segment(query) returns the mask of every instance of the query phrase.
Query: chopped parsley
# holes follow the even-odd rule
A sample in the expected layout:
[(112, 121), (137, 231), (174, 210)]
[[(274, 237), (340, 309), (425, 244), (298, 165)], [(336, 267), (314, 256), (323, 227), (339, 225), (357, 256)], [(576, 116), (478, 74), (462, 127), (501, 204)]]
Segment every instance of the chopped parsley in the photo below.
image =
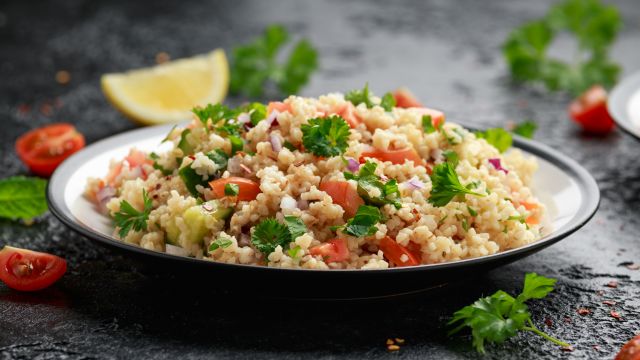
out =
[(244, 143), (243, 139), (239, 136), (235, 135), (231, 135), (227, 137), (230, 141), (231, 145), (231, 157), (239, 151), (242, 151), (244, 147)]
[(147, 221), (152, 208), (152, 201), (148, 196), (146, 190), (143, 190), (142, 194), (144, 207), (143, 211), (139, 211), (133, 207), (130, 203), (125, 200), (120, 201), (120, 210), (114, 214), (114, 221), (117, 227), (119, 227), (119, 235), (121, 239), (124, 239), (130, 230), (138, 231), (147, 230)]
[(298, 237), (303, 235), (308, 232), (305, 224), (299, 217), (295, 216), (285, 216), (284, 218), (286, 226), (288, 227), (291, 237), (292, 241), (295, 241)]
[(225, 248), (229, 247), (232, 243), (231, 239), (230, 239), (226, 237), (219, 237), (213, 241), (209, 246), (208, 251), (211, 252), (219, 248)]
[(283, 146), (292, 152), (298, 150), (292, 143), (287, 140), (285, 140), (283, 144)]
[(364, 205), (361, 204), (353, 218), (349, 219), (342, 229), (344, 233), (348, 234), (355, 237), (361, 237), (370, 236), (376, 233), (378, 229), (375, 225), (383, 219), (380, 211), (377, 207)]
[(242, 111), (248, 113), (250, 117), (252, 125), (256, 125), (262, 120), (266, 118), (269, 114), (266, 114), (267, 108), (264, 104), (257, 102), (253, 102), (241, 107)]
[(164, 176), (172, 174), (173, 171), (165, 168), (159, 164), (158, 165), (157, 159), (158, 161), (159, 157), (155, 152), (151, 152), (149, 156), (153, 161), (153, 168), (160, 171)]
[[(379, 176), (375, 175), (377, 164), (366, 160), (366, 163), (360, 167), (358, 175), (348, 172), (343, 172), (344, 175), (347, 180), (356, 180), (358, 185), (357, 184), (358, 193), (360, 196), (366, 203), (371, 205), (382, 206), (386, 204), (393, 204), (398, 210), (401, 206), (399, 201), (400, 197), (400, 193), (397, 182), (394, 178), (384, 183), (382, 182)], [(372, 193), (378, 193), (378, 195), (372, 195)]]
[(47, 183), (45, 180), (35, 177), (15, 176), (0, 180), (0, 218), (30, 220), (46, 212), (48, 208), (46, 198), (46, 189)]
[(273, 253), (278, 245), (284, 248), (290, 243), (292, 242), (292, 237), (288, 226), (280, 223), (274, 218), (267, 218), (253, 228), (253, 233), (251, 237), (251, 241), (258, 251), (266, 255)]
[(287, 253), (291, 258), (296, 259), (297, 259), (301, 250), (301, 246), (297, 246), (292, 248), (291, 247), (288, 251), (287, 249)]
[(236, 184), (231, 183), (227, 183), (224, 187), (224, 194), (227, 196), (237, 196), (239, 193), (239, 186)]
[(383, 95), (379, 104), (376, 104), (373, 99), (373, 93), (369, 89), (367, 82), (362, 90), (358, 89), (347, 92), (344, 96), (345, 100), (349, 101), (355, 106), (361, 104), (365, 104), (366, 108), (371, 108), (377, 105), (381, 106), (385, 111), (391, 111), (396, 104), (395, 99), (391, 93), (387, 93)]
[[(178, 174), (183, 181), (188, 191), (195, 197), (200, 197), (201, 195), (197, 190), (197, 184), (206, 187), (210, 177), (203, 178), (203, 176), (196, 173), (195, 169), (188, 165), (181, 168), (178, 172)], [(229, 157), (225, 152), (220, 149), (217, 149), (206, 154), (207, 157), (217, 165), (218, 169), (212, 177), (219, 177), (226, 169)]]
[(233, 60), (231, 68), (231, 74), (230, 91), (235, 94), (242, 93), (252, 96), (262, 96), (268, 83), (273, 83), (286, 95), (295, 94), (308, 82), (311, 75), (318, 67), (317, 52), (307, 39), (299, 40), (292, 50), (287, 61), (283, 64), (278, 63), (279, 53), (284, 44), (288, 42), (289, 35), (286, 29), (280, 25), (270, 25), (265, 29), (264, 34), (248, 44), (233, 48)]
[(527, 138), (532, 139), (534, 134), (537, 129), (537, 124), (531, 120), (527, 120), (518, 124), (514, 127), (512, 131), (513, 133), (521, 136)]
[(437, 131), (441, 131), (442, 127), (442, 122), (437, 123), (437, 127), (433, 125), (433, 120), (431, 115), (423, 115), (422, 118), (422, 124), (423, 130), (426, 134), (430, 134), (435, 132)]
[(193, 147), (188, 140), (187, 137), (191, 132), (191, 130), (189, 129), (184, 129), (181, 134), (180, 139), (180, 140), (177, 146), (182, 152), (184, 156), (186, 156), (192, 154), (194, 150)]
[(309, 119), (308, 124), (304, 124), (300, 127), (303, 133), (303, 144), (307, 150), (318, 156), (328, 157), (342, 155), (348, 146), (348, 139), (350, 134), (350, 130), (349, 126), (341, 116), (334, 115), (326, 118), (319, 118)]
[(453, 150), (448, 149), (450, 150), (445, 150), (442, 154), (447, 162), (451, 163), (451, 164), (454, 168), (458, 165), (459, 161), (459, 158), (457, 153)]
[(490, 128), (483, 132), (476, 132), (475, 134), (477, 138), (481, 138), (486, 140), (489, 144), (493, 146), (501, 153), (505, 152), (512, 144), (512, 137), (510, 133), (505, 130), (501, 128)]
[(428, 201), (435, 206), (440, 207), (444, 206), (450, 202), (455, 196), (468, 194), (478, 196), (485, 196), (485, 195), (473, 192), (469, 186), (463, 186), (460, 181), (456, 172), (452, 165), (448, 161), (435, 166), (431, 175), (432, 188), (430, 197)]
[[(204, 107), (196, 107), (191, 110), (196, 115), (203, 125), (205, 129), (209, 130), (209, 124), (218, 125), (220, 126), (216, 129), (220, 132), (231, 134), (237, 134), (239, 131), (239, 125), (231, 123), (229, 120), (235, 119), (239, 115), (240, 111), (236, 109), (232, 109), (222, 104), (219, 103), (215, 104), (208, 104)], [(217, 124), (221, 122), (223, 124)]]
[(467, 209), (471, 217), (472, 216), (477, 216), (478, 214), (476, 210), (468, 206), (467, 205)]
[(524, 224), (526, 221), (526, 216), (522, 215), (517, 215), (519, 216), (509, 216), (506, 220), (517, 221)]
[(470, 327), (473, 340), (473, 345), (480, 354), (485, 352), (484, 343), (489, 342), (500, 343), (516, 335), (518, 331), (530, 331), (560, 346), (566, 347), (570, 345), (539, 330), (533, 323), (528, 307), (525, 302), (532, 299), (542, 299), (553, 290), (556, 280), (538, 275), (534, 273), (527, 273), (524, 282), (524, 290), (515, 298), (501, 290), (488, 297), (481, 298), (470, 305), (455, 312), (447, 325), (456, 327), (449, 331), (448, 335), (453, 335), (466, 327)]

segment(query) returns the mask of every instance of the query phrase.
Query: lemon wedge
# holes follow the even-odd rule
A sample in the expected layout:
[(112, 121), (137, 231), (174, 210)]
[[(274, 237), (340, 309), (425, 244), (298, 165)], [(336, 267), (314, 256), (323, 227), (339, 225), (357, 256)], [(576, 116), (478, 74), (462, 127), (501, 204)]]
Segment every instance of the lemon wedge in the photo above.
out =
[(229, 68), (226, 56), (223, 49), (216, 49), (210, 53), (168, 62), (152, 67), (134, 70), (123, 73), (106, 74), (102, 76), (101, 83), (102, 89), (109, 102), (134, 122), (144, 125), (152, 125), (178, 122), (191, 119), (191, 109), (195, 106), (203, 106), (209, 103), (217, 103), (223, 101), (227, 93), (229, 82)]

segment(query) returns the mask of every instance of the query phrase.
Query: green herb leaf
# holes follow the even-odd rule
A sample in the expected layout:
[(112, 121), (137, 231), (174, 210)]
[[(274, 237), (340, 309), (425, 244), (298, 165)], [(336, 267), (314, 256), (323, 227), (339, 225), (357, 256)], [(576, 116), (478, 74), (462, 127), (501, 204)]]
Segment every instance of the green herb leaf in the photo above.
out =
[(433, 121), (431, 115), (423, 115), (422, 118), (422, 125), (423, 129), (426, 134), (430, 134), (441, 130), (442, 126), (441, 122), (438, 124), (438, 128), (437, 128), (433, 125)]
[(472, 216), (476, 216), (478, 215), (477, 211), (472, 208), (468, 206), (467, 205), (467, 209), (471, 217)]
[(155, 152), (151, 152), (149, 156), (153, 161), (153, 168), (159, 170), (164, 176), (169, 175), (173, 173), (173, 171), (168, 169), (166, 169), (156, 161), (160, 158), (159, 157)]
[(523, 137), (527, 138), (532, 139), (535, 132), (537, 128), (537, 124), (534, 122), (529, 120), (523, 122), (516, 125), (512, 131), (514, 133)]
[(286, 226), (287, 226), (291, 235), (292, 242), (299, 237), (303, 235), (308, 232), (305, 224), (299, 217), (293, 216), (285, 216), (284, 218)]
[(225, 248), (229, 247), (232, 243), (232, 240), (226, 237), (219, 237), (213, 241), (209, 246), (208, 251), (211, 252), (219, 248)]
[(385, 93), (381, 99), (380, 106), (385, 109), (385, 111), (389, 112), (393, 110), (393, 109), (396, 105), (396, 102), (394, 97), (392, 93), (388, 92), (386, 93)]
[(184, 156), (192, 155), (194, 150), (193, 147), (188, 140), (187, 137), (191, 132), (191, 130), (189, 129), (184, 129), (181, 134), (180, 140), (177, 146), (178, 148), (182, 150)]
[(292, 237), (288, 227), (285, 225), (280, 223), (274, 218), (267, 218), (254, 227), (254, 230), (251, 239), (254, 246), (263, 254), (268, 255), (274, 251), (279, 244), (283, 249), (287, 245), (292, 242)]
[[(197, 191), (196, 186), (199, 185), (206, 187), (211, 179), (207, 176), (204, 180), (202, 175), (197, 174), (190, 164), (181, 168), (178, 172), (178, 174), (185, 184), (186, 187), (194, 197), (199, 197), (202, 195)], [(206, 154), (206, 156), (210, 159), (217, 165), (218, 169), (212, 177), (219, 177), (226, 169), (229, 157), (225, 152), (220, 149), (217, 149)]]
[(192, 111), (202, 123), (205, 129), (209, 129), (209, 124), (216, 124), (221, 121), (225, 121), (220, 130), (230, 134), (236, 134), (239, 127), (238, 125), (232, 129), (225, 129), (225, 126), (228, 126), (228, 120), (235, 119), (240, 112), (236, 109), (232, 109), (222, 104), (219, 103), (215, 104), (208, 104), (204, 107), (196, 107), (192, 109)]
[[(368, 204), (378, 206), (383, 206), (386, 204), (393, 204), (398, 210), (401, 206), (399, 201), (400, 197), (400, 192), (396, 180), (392, 179), (383, 184), (380, 177), (374, 174), (378, 164), (368, 161), (360, 167), (358, 175), (348, 172), (343, 173), (347, 180), (356, 180), (358, 184), (358, 193), (363, 200)], [(372, 193), (380, 193), (374, 196)]]
[(445, 150), (442, 154), (447, 162), (451, 163), (451, 165), (455, 168), (456, 168), (459, 162), (459, 158), (457, 153), (453, 150)]
[(227, 138), (230, 140), (231, 146), (231, 157), (239, 151), (242, 151), (244, 148), (244, 143), (243, 139), (239, 136), (235, 135), (231, 135)]
[(291, 248), (287, 251), (287, 253), (290, 257), (294, 259), (298, 258), (299, 255), (298, 255), (301, 250), (301, 247), (299, 246), (295, 246), (297, 247)]
[(486, 140), (489, 144), (493, 146), (501, 153), (505, 152), (512, 144), (512, 137), (510, 133), (505, 130), (501, 128), (490, 128), (483, 132), (476, 132), (475, 134), (477, 138), (481, 138)]
[(265, 86), (270, 82), (275, 83), (284, 94), (294, 94), (309, 81), (311, 73), (317, 69), (317, 52), (307, 40), (301, 39), (294, 47), (285, 65), (277, 63), (278, 52), (285, 43), (289, 40), (289, 36), (285, 28), (280, 25), (270, 25), (265, 30), (263, 36), (246, 45), (240, 46), (233, 49), (233, 61), (231, 69), (231, 76), (230, 89), (233, 94), (242, 93), (252, 96), (262, 96)]
[(16, 176), (0, 180), (0, 218), (29, 220), (42, 214), (47, 211), (46, 190), (47, 182), (43, 179), (31, 177)]
[(227, 183), (224, 187), (224, 194), (227, 196), (237, 196), (239, 192), (239, 186), (236, 184), (231, 183)]
[(283, 146), (292, 152), (298, 150), (292, 143), (287, 140), (285, 140), (283, 144)]
[(175, 129), (176, 129), (177, 125), (174, 125), (170, 130), (165, 137), (165, 138), (162, 139), (160, 143), (162, 144), (163, 143), (170, 140), (169, 139), (169, 138)]
[(307, 151), (309, 151), (318, 156), (328, 157), (342, 155), (348, 146), (348, 139), (350, 134), (350, 130), (349, 126), (343, 118), (337, 115), (326, 118), (319, 118), (309, 119), (308, 124), (304, 124), (300, 127), (303, 133), (303, 143)]
[(461, 184), (456, 172), (452, 165), (448, 161), (435, 166), (431, 175), (432, 187), (431, 194), (428, 201), (435, 206), (440, 207), (444, 206), (450, 202), (454, 196), (468, 194), (478, 196), (485, 196), (485, 195), (473, 192), (469, 187), (466, 187)]
[(525, 277), (524, 286), (522, 293), (518, 297), (518, 301), (524, 302), (530, 299), (541, 299), (543, 298), (554, 289), (554, 286), (557, 281), (556, 279), (548, 278), (539, 275), (535, 273), (527, 273)]
[(368, 84), (367, 82), (362, 90), (358, 89), (347, 92), (344, 96), (345, 100), (349, 101), (355, 106), (363, 103), (367, 108), (371, 108), (378, 105), (385, 109), (385, 111), (392, 111), (396, 104), (395, 99), (392, 93), (385, 93), (381, 99), (379, 104), (375, 103), (373, 99), (374, 94), (369, 90)]
[(266, 114), (267, 108), (264, 104), (258, 102), (254, 102), (246, 105), (241, 108), (243, 112), (249, 113), (252, 125), (257, 125), (260, 121), (265, 119), (268, 114)]
[(129, 203), (125, 200), (120, 201), (120, 210), (114, 214), (114, 221), (117, 227), (119, 227), (119, 235), (121, 239), (124, 239), (130, 230), (138, 231), (147, 230), (147, 221), (152, 208), (152, 201), (148, 196), (146, 190), (143, 190), (142, 194), (144, 207), (142, 211), (138, 211)]
[(343, 231), (347, 234), (357, 237), (361, 237), (370, 236), (376, 233), (378, 229), (375, 225), (383, 219), (379, 209), (373, 206), (361, 205), (358, 209), (354, 217), (348, 220)]

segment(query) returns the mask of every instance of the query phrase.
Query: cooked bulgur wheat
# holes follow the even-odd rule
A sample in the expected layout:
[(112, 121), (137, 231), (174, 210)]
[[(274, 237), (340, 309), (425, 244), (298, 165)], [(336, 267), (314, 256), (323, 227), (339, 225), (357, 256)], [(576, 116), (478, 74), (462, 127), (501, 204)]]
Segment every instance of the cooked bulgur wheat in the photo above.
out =
[[(351, 105), (342, 94), (334, 93), (316, 99), (291, 96), (273, 110), (274, 119), (263, 119), (243, 133), (244, 149), (229, 158), (228, 165), (223, 172), (206, 154), (219, 148), (229, 155), (232, 151), (231, 140), (215, 131), (208, 131), (197, 118), (184, 129), (175, 127), (167, 138), (174, 145), (170, 150), (154, 155), (155, 167), (147, 154), (133, 149), (126, 160), (112, 161), (107, 178), (89, 180), (87, 194), (112, 215), (120, 211), (123, 199), (139, 211), (144, 208), (143, 189), (153, 201), (145, 229), (129, 231), (121, 240), (151, 250), (176, 252), (213, 261), (290, 268), (323, 269), (380, 269), (403, 265), (395, 263), (379, 247), (383, 238), (389, 237), (424, 265), (483, 256), (526, 245), (540, 238), (545, 208), (533, 195), (528, 186), (537, 167), (536, 159), (524, 156), (517, 148), (502, 154), (486, 141), (454, 123), (445, 123), (439, 131), (427, 132), (422, 128), (423, 113), (417, 108), (394, 108), (388, 112), (379, 106)], [(409, 160), (401, 164), (369, 158), (377, 167), (375, 173), (383, 180), (396, 179), (401, 196), (399, 209), (390, 204), (378, 206), (383, 217), (374, 234), (360, 237), (351, 236), (336, 228), (349, 220), (343, 208), (327, 193), (318, 189), (323, 181), (347, 181), (352, 191), (357, 189), (356, 180), (344, 180), (349, 164), (348, 159), (360, 159), (362, 152), (371, 146), (381, 151), (413, 148), (425, 162), (419, 165)], [(302, 125), (310, 119), (337, 113), (348, 107), (359, 122), (349, 130), (348, 147), (342, 156), (320, 157), (304, 150)], [(454, 150), (459, 159), (455, 170), (462, 184), (477, 184), (473, 191), (485, 196), (459, 195), (444, 206), (438, 207), (429, 202), (432, 186), (430, 172), (432, 167), (445, 161), (443, 154), (447, 150)], [(308, 231), (283, 247), (279, 245), (269, 255), (259, 252), (250, 239), (255, 226), (269, 216), (284, 224), (284, 216), (299, 216)], [(195, 185), (199, 198), (193, 196), (178, 173), (183, 167), (191, 167), (204, 181), (216, 178), (243, 177), (258, 183), (260, 192), (252, 201), (240, 201), (234, 196), (221, 196), (207, 186)], [(205, 216), (203, 238), (193, 242), (197, 230), (184, 215), (186, 210), (218, 197), (218, 206), (233, 209), (227, 221), (211, 216)], [(312, 255), (313, 249), (335, 238), (344, 239), (348, 250), (342, 261), (328, 262), (332, 258), (323, 253)], [(194, 154), (184, 154), (179, 145), (182, 138), (188, 142)], [(224, 239), (225, 245), (209, 248), (216, 239)], [(489, 160), (500, 159), (503, 169), (493, 165)], [(410, 257), (405, 252), (399, 262), (406, 262)], [(173, 232), (172, 245), (168, 245), (169, 232)], [(120, 228), (116, 227), (113, 235), (118, 237)], [(103, 196), (107, 188), (112, 196)], [(191, 133), (182, 136), (187, 127)]]

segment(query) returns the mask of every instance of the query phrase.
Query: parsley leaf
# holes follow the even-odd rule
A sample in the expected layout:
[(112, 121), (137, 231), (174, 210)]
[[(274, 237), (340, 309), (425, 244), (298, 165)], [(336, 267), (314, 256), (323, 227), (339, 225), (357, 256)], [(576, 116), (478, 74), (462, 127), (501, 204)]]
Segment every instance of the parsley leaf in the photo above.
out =
[(348, 220), (344, 227), (343, 231), (347, 234), (357, 237), (361, 237), (370, 236), (376, 233), (378, 229), (375, 225), (383, 219), (380, 211), (377, 207), (364, 205), (361, 205), (358, 209), (354, 217)]
[(432, 186), (430, 198), (427, 200), (435, 206), (440, 207), (444, 206), (450, 202), (454, 196), (468, 194), (478, 196), (485, 196), (485, 195), (473, 192), (469, 186), (463, 186), (460, 181), (454, 168), (451, 163), (445, 162), (435, 166), (431, 175)]
[(267, 218), (254, 227), (251, 239), (254, 246), (263, 254), (268, 255), (274, 251), (279, 244), (283, 248), (287, 245), (292, 242), (292, 237), (289, 228), (285, 225), (280, 223), (274, 218)]
[[(347, 172), (343, 173), (347, 180), (357, 180), (358, 194), (364, 199), (367, 204), (382, 206), (386, 204), (393, 204), (398, 210), (401, 206), (399, 201), (400, 193), (396, 180), (392, 179), (383, 184), (379, 176), (375, 175), (375, 169), (377, 168), (377, 164), (366, 160), (366, 163), (360, 167), (358, 175)], [(372, 195), (372, 193), (377, 193), (377, 195)]]
[(477, 138), (481, 138), (486, 140), (489, 144), (493, 146), (501, 153), (505, 152), (512, 144), (512, 137), (510, 133), (505, 130), (501, 128), (490, 128), (483, 132), (476, 132), (475, 134)]
[(267, 107), (263, 104), (258, 102), (254, 102), (246, 105), (241, 108), (242, 112), (250, 113), (251, 124), (255, 126), (259, 122), (267, 117), (266, 110), (267, 112)]
[(532, 139), (534, 134), (537, 129), (537, 124), (532, 121), (528, 120), (518, 124), (513, 128), (512, 132), (523, 137), (527, 138)]
[[(190, 165), (182, 167), (178, 172), (178, 174), (185, 184), (188, 191), (195, 197), (199, 197), (202, 195), (197, 191), (196, 186), (199, 185), (206, 187), (210, 178), (203, 179), (202, 175), (198, 175)], [(206, 154), (207, 157), (217, 165), (218, 169), (212, 177), (219, 177), (226, 169), (229, 157), (222, 149), (217, 149)]]
[(0, 218), (29, 220), (46, 212), (48, 208), (45, 194), (47, 182), (41, 178), (31, 177), (16, 176), (0, 180)]
[(158, 164), (157, 160), (159, 159), (159, 154), (158, 156), (155, 152), (151, 152), (149, 156), (153, 161), (153, 168), (160, 171), (164, 176), (172, 174), (173, 171), (165, 168), (159, 164)]
[(218, 103), (216, 104), (208, 104), (204, 107), (196, 107), (192, 109), (192, 111), (202, 123), (205, 129), (209, 130), (209, 123), (216, 125), (222, 121), (224, 122), (215, 130), (222, 133), (235, 135), (239, 133), (240, 125), (231, 123), (228, 121), (234, 119), (239, 115), (240, 111), (236, 109), (232, 109), (222, 104)]
[(290, 232), (292, 241), (303, 235), (308, 232), (305, 224), (299, 217), (293, 216), (285, 216), (284, 219), (287, 226)]
[(224, 187), (224, 194), (227, 196), (237, 196), (239, 192), (239, 186), (236, 184), (231, 183), (227, 183)]
[(121, 239), (125, 238), (130, 230), (138, 231), (147, 230), (147, 221), (152, 208), (152, 201), (148, 196), (146, 190), (143, 190), (142, 194), (144, 207), (143, 211), (139, 211), (133, 207), (130, 203), (125, 200), (120, 201), (120, 210), (114, 214), (114, 221), (119, 228), (119, 235)]
[(188, 140), (187, 137), (191, 132), (191, 130), (189, 129), (184, 129), (181, 134), (180, 140), (177, 146), (182, 152), (184, 156), (191, 155), (194, 151), (193, 147)]
[(422, 124), (423, 130), (426, 134), (430, 134), (441, 130), (442, 128), (442, 122), (439, 122), (437, 128), (433, 125), (433, 121), (431, 115), (423, 115), (422, 118)]
[[(617, 34), (621, 24), (620, 15), (615, 7), (602, 4), (599, 0), (566, 0), (551, 7), (547, 15), (541, 19), (527, 23), (512, 31), (503, 45), (503, 54), (510, 68), (511, 73), (515, 80), (524, 82), (543, 83), (550, 91), (565, 90), (577, 95), (595, 84), (610, 86), (614, 84), (620, 71), (620, 67), (608, 59), (608, 51)], [(568, 31), (574, 35), (578, 44), (578, 52), (571, 64), (547, 57), (547, 49), (556, 35), (562, 31)], [(584, 59), (584, 55), (589, 55), (589, 59)]]
[(395, 107), (396, 103), (392, 93), (385, 93), (381, 99), (379, 104), (374, 103), (373, 98), (374, 94), (369, 90), (368, 83), (366, 83), (363, 89), (359, 90), (359, 89), (349, 91), (344, 95), (345, 100), (349, 101), (355, 106), (363, 103), (367, 108), (371, 108), (378, 105), (385, 109), (385, 111), (392, 111), (393, 107)]
[(569, 346), (568, 344), (550, 336), (536, 328), (531, 319), (531, 315), (525, 302), (530, 299), (542, 299), (552, 290), (556, 280), (543, 277), (533, 273), (528, 273), (525, 277), (523, 292), (516, 298), (501, 290), (488, 297), (481, 298), (472, 304), (455, 312), (448, 325), (458, 325), (449, 332), (449, 336), (467, 327), (472, 328), (473, 344), (478, 352), (485, 353), (484, 345), (485, 341), (498, 343), (502, 343), (507, 339), (516, 335), (519, 330), (531, 331), (560, 346)]
[(323, 156), (328, 157), (342, 155), (348, 146), (348, 139), (350, 134), (350, 130), (349, 126), (343, 118), (337, 115), (334, 115), (327, 118), (319, 118), (309, 119), (308, 124), (304, 124), (300, 127), (303, 133), (303, 144), (307, 150), (318, 156)]
[(317, 52), (311, 44), (305, 39), (300, 40), (294, 47), (285, 65), (277, 63), (278, 52), (289, 39), (289, 35), (285, 28), (280, 25), (271, 25), (266, 28), (263, 35), (247, 45), (239, 46), (233, 49), (233, 61), (231, 69), (231, 76), (230, 89), (233, 94), (242, 93), (252, 96), (262, 96), (265, 86), (269, 82), (275, 83), (280, 91), (288, 95), (297, 93), (308, 81), (312, 72), (318, 68)]
[(449, 149), (450, 150), (445, 150), (442, 154), (447, 162), (451, 163), (454, 169), (455, 168), (456, 168), (459, 162), (459, 157), (457, 153), (453, 150)]
[(225, 248), (229, 247), (232, 243), (231, 239), (224, 237), (221, 236), (214, 240), (209, 246), (208, 251), (211, 252), (219, 248)]

